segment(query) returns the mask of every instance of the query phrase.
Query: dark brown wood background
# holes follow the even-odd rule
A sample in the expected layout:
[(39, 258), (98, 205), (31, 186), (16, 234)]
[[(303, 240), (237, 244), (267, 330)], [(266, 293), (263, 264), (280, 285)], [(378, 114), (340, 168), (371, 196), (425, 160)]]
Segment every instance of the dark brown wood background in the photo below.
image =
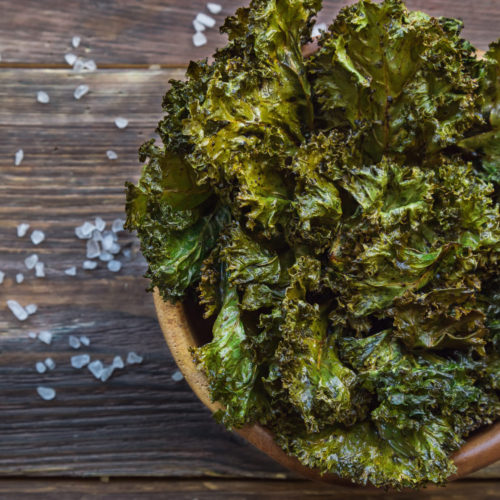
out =
[[(119, 274), (113, 274), (103, 269), (67, 277), (62, 270), (84, 260), (85, 244), (74, 237), (74, 227), (98, 215), (109, 221), (122, 215), (124, 202), (123, 183), (138, 178), (137, 147), (152, 135), (161, 113), (161, 100), (171, 78), (181, 78), (189, 60), (206, 57), (225, 41), (216, 29), (207, 30), (208, 45), (198, 48), (192, 47), (192, 20), (198, 11), (206, 11), (205, 2), (188, 0), (0, 0), (0, 269), (8, 274), (0, 290), (0, 477), (0, 498), (86, 498), (95, 495), (101, 498), (380, 498), (382, 494), (302, 482), (234, 435), (217, 425), (183, 380), (177, 383), (171, 378), (176, 369), (156, 321), (151, 296), (145, 292), (144, 265), (133, 236), (125, 235), (121, 240), (133, 253)], [(437, 15), (461, 17), (465, 22), (464, 34), (481, 49), (500, 35), (500, 0), (411, 0), (407, 5)], [(104, 384), (93, 379), (87, 371), (70, 368), (69, 333), (89, 336), (92, 345), (83, 351), (108, 362), (115, 356), (133, 350), (144, 356), (144, 364), (127, 367)], [(499, 498), (500, 465), (475, 473), (475, 479), (404, 498)], [(99, 69), (96, 73), (74, 74), (63, 61), (67, 51), (96, 60)], [(20, 324), (5, 307), (8, 298), (38, 305), (39, 311), (26, 322)], [(16, 226), (23, 221), (45, 231), (47, 240), (35, 248), (27, 238), (16, 238)], [(47, 278), (36, 279), (24, 269), (23, 259), (35, 250), (47, 266)], [(29, 330), (49, 329), (56, 334), (50, 346), (28, 339)], [(319, 22), (328, 22), (346, 1), (325, 0)], [(57, 389), (55, 401), (43, 402), (35, 392), (40, 383)], [(39, 375), (33, 365), (51, 355), (57, 365), (54, 371)], [(220, 0), (224, 10), (216, 17), (218, 25), (241, 4), (236, 0)], [(81, 82), (90, 86), (90, 93), (77, 102), (71, 94)], [(118, 131), (112, 120), (122, 115), (131, 121), (127, 129)], [(51, 97), (50, 105), (36, 103), (36, 91), (45, 90)], [(14, 166), (14, 153), (22, 147), (26, 158), (20, 166)], [(120, 157), (115, 162), (106, 159), (105, 150), (114, 149)], [(72, 35), (81, 36), (80, 48), (71, 48)], [(15, 272), (25, 272), (25, 282), (16, 285)]]

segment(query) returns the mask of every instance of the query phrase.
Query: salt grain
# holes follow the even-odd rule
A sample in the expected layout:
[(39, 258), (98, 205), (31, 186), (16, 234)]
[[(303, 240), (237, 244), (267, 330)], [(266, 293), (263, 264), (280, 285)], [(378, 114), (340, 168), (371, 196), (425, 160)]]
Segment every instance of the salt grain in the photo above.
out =
[(88, 365), (88, 367), (89, 371), (93, 374), (96, 379), (100, 379), (104, 369), (102, 362), (100, 360), (96, 360), (92, 362)]
[(112, 365), (114, 368), (118, 368), (120, 369), (124, 368), (124, 364), (123, 360), (121, 356), (115, 356), (113, 360)]
[(127, 364), (138, 364), (142, 363), (143, 359), (143, 357), (139, 355), (134, 352), (129, 352), (126, 360)]
[(80, 339), (79, 339), (82, 345), (89, 346), (90, 344), (90, 339), (86, 336), (81, 336)]
[(180, 381), (184, 378), (181, 372), (177, 370), (173, 373), (171, 378), (176, 382)]
[(74, 349), (79, 349), (81, 345), (80, 341), (77, 336), (70, 335), (68, 340), (70, 347), (72, 347)]
[(211, 14), (217, 14), (221, 12), (222, 8), (223, 7), (219, 4), (213, 3), (207, 3), (207, 8)]
[(113, 365), (110, 365), (110, 366), (103, 368), (103, 369), (99, 378), (102, 382), (105, 382), (110, 378), (114, 371), (114, 369)]
[(39, 278), (45, 277), (45, 273), (44, 264), (43, 262), (38, 262), (35, 266), (35, 276)]
[(324, 23), (320, 23), (318, 24), (317, 24), (313, 27), (311, 35), (313, 37), (317, 37), (321, 35), (321, 33), (327, 30), (327, 25)]
[(115, 219), (112, 224), (112, 226), (111, 228), (114, 233), (120, 232), (124, 230), (124, 225), (125, 221), (122, 219)]
[(38, 388), (37, 386), (37, 391), (40, 397), (45, 400), (49, 401), (54, 399), (56, 395), (56, 391), (53, 389), (49, 387), (39, 386)]
[(28, 337), (32, 339), (36, 339), (37, 337), (37, 333), (35, 332), (29, 332), (28, 335)]
[(87, 241), (86, 250), (86, 255), (87, 259), (93, 259), (99, 256), (101, 252), (99, 245), (96, 241), (91, 239)]
[(97, 66), (94, 60), (90, 59), (88, 59), (83, 61), (83, 69), (89, 71), (95, 71), (97, 68)]
[(35, 364), (36, 371), (41, 374), (46, 372), (47, 368), (43, 362), (39, 361)]
[(21, 273), (17, 273), (15, 278), (17, 283), (19, 284), (23, 282), (24, 280), (24, 275)]
[(209, 28), (213, 28), (215, 26), (216, 22), (213, 18), (203, 13), (198, 13), (196, 17), (196, 20)]
[(116, 160), (118, 157), (118, 156), (115, 151), (111, 150), (107, 150), (106, 153), (108, 159), (112, 160)]
[(89, 88), (87, 85), (83, 84), (81, 85), (79, 85), (74, 91), (73, 95), (76, 100), (78, 100), (89, 92)]
[(71, 53), (67, 53), (64, 57), (65, 60), (68, 65), (73, 66), (77, 60), (77, 56)]
[(42, 91), (38, 91), (36, 97), (38, 102), (41, 103), (46, 104), (50, 102), (50, 98), (48, 94), (46, 92)]
[(102, 242), (103, 238), (103, 237), (100, 230), (96, 229), (97, 230), (94, 230), (92, 234), (92, 238), (91, 239), (97, 242)]
[(115, 242), (115, 240), (114, 235), (108, 232), (107, 233), (103, 235), (102, 244), (103, 250), (108, 251), (109, 251)]
[(118, 243), (114, 242), (109, 250), (110, 253), (115, 255), (119, 253), (121, 249), (121, 247)]
[(72, 266), (63, 271), (65, 274), (71, 276), (76, 276), (77, 272), (77, 270), (75, 266)]
[(56, 365), (52, 358), (46, 358), (44, 363), (49, 370), (53, 370), (54, 369)]
[(75, 228), (75, 232), (76, 236), (80, 239), (90, 239), (95, 228), (95, 226), (89, 222), (87, 220), (84, 224)]
[(119, 272), (121, 269), (122, 265), (120, 261), (114, 260), (112, 260), (108, 262), (107, 266), (109, 271), (114, 272)]
[[(97, 230), (98, 231), (102, 231), (104, 230), (106, 226), (106, 222), (100, 217), (99, 216), (95, 218), (95, 226)], [(93, 238), (95, 234), (99, 234), (98, 232), (94, 232), (93, 234)]]
[(26, 223), (22, 223), (17, 226), (17, 236), (19, 237), (23, 237), (27, 234), (28, 228), (29, 230), (30, 225)]
[(131, 257), (131, 250), (127, 248), (122, 251), (123, 256), (127, 259), (130, 259)]
[(72, 356), (70, 361), (73, 368), (80, 369), (89, 364), (90, 360), (90, 356), (87, 354), (80, 354), (82, 355), (78, 355)]
[(195, 47), (199, 47), (204, 45), (207, 43), (207, 39), (205, 35), (201, 32), (197, 32), (192, 36), (193, 44)]
[(108, 262), (114, 259), (114, 255), (108, 252), (104, 251), (99, 255), (99, 260), (101, 260), (103, 262)]
[(39, 230), (34, 230), (31, 235), (31, 239), (34, 245), (37, 245), (44, 241), (45, 237), (45, 235), (43, 231)]
[(92, 270), (96, 268), (97, 266), (97, 262), (88, 260), (87, 260), (85, 261), (84, 261), (82, 266), (84, 270)]
[(204, 31), (206, 28), (206, 26), (201, 23), (195, 19), (194, 21), (193, 19), (193, 26), (196, 32)]
[(7, 300), (7, 305), (13, 314), (18, 320), (23, 321), (27, 319), (28, 315), (26, 311), (17, 301), (13, 300)]
[(40, 331), (38, 334), (38, 339), (42, 342), (46, 344), (51, 344), (52, 340), (52, 333), (48, 331)]
[(0, 272), (0, 284), (2, 284), (4, 280), (5, 276), (5, 273), (1, 271)]
[(35, 266), (37, 263), (39, 259), (37, 254), (33, 254), (29, 256), (24, 260), (25, 265), (28, 270), (32, 270)]
[(78, 36), (73, 36), (72, 39), (72, 46), (75, 48), (79, 47), (81, 40), (82, 39)]
[(35, 304), (28, 304), (25, 308), (25, 309), (29, 316), (30, 315), (34, 314), (38, 310), (38, 306)]
[(118, 127), (119, 129), (123, 129), (127, 127), (128, 125), (128, 120), (125, 118), (121, 117), (117, 117), (114, 122), (117, 128)]
[(22, 162), (24, 157), (24, 153), (22, 149), (19, 149), (15, 154), (15, 166), (19, 166)]

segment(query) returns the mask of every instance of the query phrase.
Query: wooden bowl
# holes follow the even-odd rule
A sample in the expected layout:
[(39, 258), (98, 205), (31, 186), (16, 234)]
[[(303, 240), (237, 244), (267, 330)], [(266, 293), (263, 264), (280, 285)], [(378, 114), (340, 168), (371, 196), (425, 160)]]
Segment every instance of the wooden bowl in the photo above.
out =
[[(211, 338), (210, 330), (201, 318), (201, 311), (194, 305), (189, 303), (173, 305), (164, 301), (156, 290), (153, 297), (160, 325), (169, 348), (179, 368), (190, 386), (201, 401), (213, 412), (221, 408), (220, 404), (211, 400), (208, 387), (208, 382), (204, 374), (196, 368), (188, 348), (203, 345)], [(451, 481), (484, 467), (500, 459), (500, 421), (484, 430), (474, 434), (460, 450), (453, 455), (453, 459), (457, 468), (457, 473), (450, 478)], [(304, 466), (295, 458), (288, 455), (276, 444), (270, 431), (259, 425), (254, 425), (235, 430), (238, 434), (279, 463), (296, 473), (308, 478), (332, 483), (354, 485), (349, 481), (332, 474), (321, 475), (318, 471)]]

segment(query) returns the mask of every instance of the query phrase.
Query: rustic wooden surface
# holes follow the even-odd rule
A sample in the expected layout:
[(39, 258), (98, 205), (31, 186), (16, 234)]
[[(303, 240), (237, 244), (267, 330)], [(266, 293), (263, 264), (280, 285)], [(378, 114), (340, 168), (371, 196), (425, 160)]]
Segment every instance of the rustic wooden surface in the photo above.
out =
[[(224, 39), (214, 30), (207, 30), (208, 45), (194, 49), (191, 22), (198, 11), (204, 11), (204, 2), (173, 0), (116, 1), (0, 0), (0, 269), (8, 274), (0, 290), (0, 476), (18, 476), (0, 481), (0, 498), (26, 498), (44, 491), (44, 497), (57, 490), (57, 498), (70, 498), (71, 491), (85, 499), (100, 490), (110, 498), (167, 498), (212, 498), (311, 498), (346, 498), (345, 490), (326, 490), (324, 486), (282, 480), (293, 476), (253, 448), (215, 423), (184, 382), (171, 379), (176, 369), (163, 340), (142, 274), (146, 268), (133, 236), (122, 234), (120, 242), (132, 250), (132, 257), (115, 276), (102, 267), (95, 271), (79, 271), (76, 277), (66, 276), (62, 270), (85, 260), (85, 243), (74, 237), (74, 227), (99, 214), (109, 221), (123, 214), (123, 181), (136, 179), (139, 173), (136, 150), (140, 142), (152, 136), (161, 111), (161, 99), (170, 78), (180, 78), (189, 59), (208, 56)], [(411, 0), (408, 5), (433, 14), (462, 17), (466, 23), (465, 35), (482, 50), (500, 32), (500, 2), (496, 0)], [(69, 366), (69, 357), (77, 352), (68, 347), (67, 336), (74, 333), (90, 337), (92, 344), (84, 351), (107, 362), (115, 355), (133, 350), (144, 356), (144, 364), (127, 367), (103, 385), (85, 370), (77, 371)], [(431, 494), (428, 498), (496, 498), (500, 464), (475, 474), (485, 481), (461, 483)], [(55, 480), (59, 476), (138, 476), (182, 478), (186, 481), (143, 480), (108, 483)], [(95, 59), (99, 69), (96, 73), (75, 74), (64, 64), (63, 55), (68, 52)], [(39, 311), (24, 323), (16, 321), (4, 304), (10, 298), (39, 305)], [(22, 221), (45, 231), (47, 240), (35, 248), (27, 238), (17, 239), (15, 227)], [(36, 251), (47, 265), (46, 279), (36, 279), (24, 269), (23, 258)], [(48, 329), (56, 333), (51, 346), (27, 338), (28, 331)], [(49, 403), (41, 400), (35, 392), (39, 383), (56, 388), (58, 397)], [(56, 370), (40, 376), (33, 365), (49, 356), (56, 360)], [(345, 1), (327, 1), (319, 20), (326, 23)], [(218, 24), (241, 3), (223, 0), (223, 12), (216, 16)], [(81, 82), (90, 86), (90, 93), (77, 102), (71, 94)], [(36, 91), (45, 90), (52, 100), (47, 106), (36, 102)], [(118, 130), (112, 122), (119, 115), (130, 120), (127, 130)], [(14, 167), (14, 153), (23, 147), (25, 156), (21, 166)], [(82, 36), (81, 46), (74, 50), (70, 45), (72, 35)], [(108, 148), (117, 151), (118, 160), (109, 161), (104, 154)], [(25, 281), (17, 285), (14, 280), (16, 272), (25, 272)], [(51, 480), (20, 479), (29, 476), (51, 476)], [(206, 482), (213, 477), (233, 478), (228, 481)], [(365, 498), (357, 489), (352, 498)]]

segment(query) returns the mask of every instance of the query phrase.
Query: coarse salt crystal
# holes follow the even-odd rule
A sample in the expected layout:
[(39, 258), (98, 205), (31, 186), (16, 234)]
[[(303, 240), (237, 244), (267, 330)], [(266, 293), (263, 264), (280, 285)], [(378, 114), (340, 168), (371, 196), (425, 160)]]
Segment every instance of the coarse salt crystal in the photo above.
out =
[(327, 30), (327, 25), (324, 23), (320, 23), (318, 24), (317, 24), (313, 27), (311, 35), (313, 37), (317, 37), (321, 35), (321, 33)]
[(89, 346), (90, 344), (90, 339), (86, 336), (81, 336), (79, 340), (80, 340), (81, 344), (86, 345), (84, 346)]
[(103, 238), (102, 234), (100, 230), (97, 229), (93, 231), (91, 240), (92, 239), (97, 242), (102, 242)]
[(45, 272), (44, 263), (42, 262), (37, 262), (35, 266), (35, 276), (39, 278), (45, 277)]
[(77, 60), (77, 56), (71, 53), (67, 53), (64, 57), (65, 60), (68, 65), (73, 66)]
[(101, 252), (100, 248), (99, 247), (99, 243), (96, 241), (91, 239), (87, 241), (86, 248), (86, 255), (87, 259), (93, 259), (99, 256)]
[(99, 234), (99, 232), (104, 230), (106, 226), (106, 222), (100, 217), (99, 216), (95, 218), (95, 226), (98, 232), (94, 232), (93, 235), (94, 236), (95, 234)]
[(77, 270), (75, 266), (72, 266), (63, 271), (65, 274), (71, 276), (76, 276), (77, 272)]
[(1, 271), (0, 272), (0, 284), (2, 284), (4, 280), (5, 276), (5, 273)]
[(100, 260), (103, 262), (108, 262), (114, 259), (114, 255), (106, 251), (103, 251), (99, 256), (99, 260)]
[(31, 240), (35, 246), (36, 245), (37, 245), (44, 241), (45, 237), (45, 235), (43, 231), (39, 230), (34, 230), (31, 235)]
[(53, 389), (49, 387), (39, 386), (38, 388), (37, 386), (37, 391), (40, 397), (45, 400), (49, 401), (54, 399), (56, 395), (56, 391)]
[(203, 13), (198, 13), (196, 17), (196, 20), (209, 28), (213, 28), (215, 26), (216, 22), (212, 17), (207, 15)]
[(80, 354), (82, 355), (78, 355), (72, 356), (70, 361), (73, 368), (80, 369), (87, 365), (90, 361), (90, 356), (87, 354)]
[(138, 364), (142, 363), (143, 359), (143, 357), (132, 351), (128, 353), (126, 360), (127, 364)]
[(120, 261), (114, 260), (112, 260), (108, 262), (107, 266), (109, 271), (114, 272), (119, 272), (121, 269), (122, 265)]
[(118, 156), (115, 151), (111, 150), (107, 150), (106, 153), (108, 159), (112, 160), (116, 160), (118, 157)]
[(25, 308), (25, 309), (29, 316), (30, 315), (34, 314), (38, 310), (38, 306), (35, 304), (28, 304)]
[(95, 71), (97, 68), (97, 66), (94, 60), (90, 59), (86, 59), (88, 60), (83, 60), (83, 69), (89, 71)]
[(7, 305), (13, 314), (18, 320), (23, 321), (27, 319), (28, 315), (26, 311), (17, 301), (13, 300), (7, 300)]
[(103, 368), (103, 369), (99, 378), (102, 382), (105, 382), (106, 381), (110, 378), (114, 371), (114, 367), (113, 365), (109, 365), (108, 367)]
[(39, 259), (37, 254), (33, 254), (29, 256), (24, 260), (25, 265), (28, 270), (32, 270), (35, 266)]
[(75, 235), (80, 239), (90, 239), (95, 228), (95, 226), (89, 222), (87, 221), (82, 225), (75, 228)]
[(22, 162), (24, 157), (24, 153), (22, 149), (19, 149), (15, 154), (15, 166), (19, 166)]
[(124, 364), (123, 360), (121, 356), (115, 356), (113, 360), (112, 365), (114, 368), (118, 368), (120, 369), (124, 368)]
[(207, 3), (207, 8), (211, 14), (217, 14), (221, 12), (222, 8), (223, 7), (219, 4), (213, 3)]
[(122, 253), (123, 255), (126, 259), (130, 259), (131, 257), (131, 250), (128, 248), (124, 249), (123, 249)]
[(52, 340), (52, 333), (49, 331), (40, 331), (38, 334), (38, 339), (42, 342), (46, 344), (51, 344)]
[(49, 370), (53, 370), (54, 369), (56, 365), (52, 358), (48, 357), (50, 358), (46, 358), (44, 362), (46, 366)]
[(29, 230), (30, 225), (26, 223), (22, 223), (17, 226), (17, 236), (19, 237), (23, 237), (27, 234), (28, 228)]
[(115, 241), (109, 250), (109, 252), (115, 255), (119, 253), (121, 249), (121, 246), (117, 243)]
[(103, 250), (108, 251), (109, 251), (115, 242), (114, 235), (108, 232), (107, 233), (103, 235), (102, 244)]
[(80, 341), (77, 336), (70, 335), (68, 341), (69, 339), (69, 345), (74, 349), (79, 349), (81, 345)]
[(75, 88), (73, 95), (76, 100), (78, 100), (89, 92), (89, 88), (87, 85), (83, 84), (82, 84)]
[(24, 281), (24, 275), (21, 273), (17, 273), (15, 279), (16, 279), (16, 283), (20, 284), (21, 283)]
[(35, 332), (29, 332), (28, 335), (28, 337), (32, 339), (36, 339), (37, 337), (37, 333)]
[(35, 365), (36, 371), (41, 374), (46, 372), (47, 367), (46, 367), (44, 363), (40, 361), (37, 361)]
[(41, 103), (46, 104), (50, 102), (50, 98), (48, 94), (46, 92), (42, 91), (38, 91), (36, 97), (38, 102)]
[(195, 19), (193, 21), (193, 26), (196, 32), (200, 32), (205, 30), (206, 28), (207, 27)]
[(205, 35), (201, 32), (197, 32), (192, 36), (193, 44), (195, 47), (199, 47), (204, 45), (207, 43), (207, 39)]
[(120, 232), (124, 230), (124, 225), (125, 221), (122, 219), (115, 219), (112, 224), (112, 226), (111, 228), (114, 233)]
[(114, 122), (117, 128), (118, 127), (119, 129), (123, 129), (127, 127), (128, 125), (128, 120), (125, 118), (121, 117), (117, 117)]
[(104, 369), (102, 362), (100, 360), (96, 360), (87, 365), (89, 366), (88, 367), (89, 371), (93, 374), (96, 379), (100, 379)]
[(179, 370), (178, 370), (173, 373), (171, 378), (176, 382), (180, 381), (184, 378), (182, 374)]
[(81, 40), (82, 39), (78, 36), (73, 36), (72, 39), (72, 46), (75, 48), (79, 47)]
[(97, 266), (97, 262), (89, 260), (85, 260), (87, 261), (84, 261), (82, 266), (84, 270), (92, 270), (96, 268)]

